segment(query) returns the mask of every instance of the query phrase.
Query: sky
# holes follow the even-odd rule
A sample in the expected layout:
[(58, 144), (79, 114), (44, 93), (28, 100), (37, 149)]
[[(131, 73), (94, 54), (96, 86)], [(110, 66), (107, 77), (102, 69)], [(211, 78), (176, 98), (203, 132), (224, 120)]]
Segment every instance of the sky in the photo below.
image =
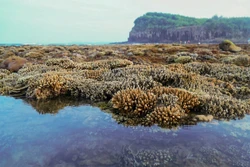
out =
[(215, 15), (227, 17), (250, 17), (250, 0), (0, 0), (0, 43), (39, 43), (43, 44), (56, 43), (100, 42), (116, 42), (127, 41), (130, 31), (134, 25), (134, 20), (138, 17), (148, 12), (157, 12), (177, 14), (200, 18), (210, 18)]

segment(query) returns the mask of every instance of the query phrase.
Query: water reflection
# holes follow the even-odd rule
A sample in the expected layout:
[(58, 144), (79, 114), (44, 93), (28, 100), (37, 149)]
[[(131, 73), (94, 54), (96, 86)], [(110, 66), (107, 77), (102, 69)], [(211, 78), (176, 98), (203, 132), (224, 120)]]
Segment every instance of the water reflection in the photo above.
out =
[(62, 109), (68, 106), (78, 106), (86, 104), (88, 104), (91, 102), (81, 100), (77, 98), (75, 98), (64, 96), (66, 97), (60, 97), (52, 99), (40, 100), (28, 99), (24, 99), (25, 102), (33, 107), (38, 113), (43, 114), (56, 114)]
[[(213, 121), (210, 123), (199, 123), (195, 126), (179, 127), (175, 130), (165, 129), (156, 126), (148, 127), (137, 126), (133, 127), (127, 127), (121, 124), (117, 124), (111, 114), (100, 111), (98, 108), (87, 105), (83, 106), (78, 106), (82, 102), (70, 103), (75, 107), (65, 107), (56, 114), (39, 114), (26, 102), (9, 97), (0, 97), (0, 166), (16, 166), (14, 167), (32, 166), (96, 166), (100, 167), (105, 166), (175, 166), (199, 167), (206, 166), (212, 167), (219, 166), (233, 166), (240, 167), (244, 166), (249, 167), (250, 155), (250, 117), (248, 116), (241, 120), (233, 121)], [(45, 107), (42, 112), (46, 112)], [(48, 104), (53, 106), (53, 103)], [(58, 111), (58, 109), (52, 112)]]
[[(108, 109), (113, 108), (110, 106), (112, 106), (109, 102), (91, 103), (91, 101), (83, 100), (82, 100), (78, 98), (74, 98), (66, 96), (62, 97), (60, 97), (52, 99), (40, 100), (28, 99), (24, 98), (23, 100), (28, 104), (32, 106), (39, 114), (57, 114), (59, 111), (68, 106), (74, 106), (74, 107), (82, 105), (91, 104), (92, 106), (97, 106), (102, 109), (103, 109), (103, 112), (107, 112), (111, 114), (113, 119), (115, 119), (118, 124), (122, 124), (125, 126), (151, 126), (155, 124), (149, 124), (145, 125), (145, 122), (149, 123), (147, 122), (149, 121), (145, 121), (145, 118), (131, 118), (121, 115), (115, 111), (111, 111)], [(179, 126), (192, 125), (196, 125), (198, 120), (194, 121), (194, 115), (190, 115), (189, 117), (185, 117), (185, 119), (181, 119), (180, 121), (173, 123), (166, 124), (162, 125), (157, 125), (163, 128), (171, 129), (175, 129), (179, 127)]]

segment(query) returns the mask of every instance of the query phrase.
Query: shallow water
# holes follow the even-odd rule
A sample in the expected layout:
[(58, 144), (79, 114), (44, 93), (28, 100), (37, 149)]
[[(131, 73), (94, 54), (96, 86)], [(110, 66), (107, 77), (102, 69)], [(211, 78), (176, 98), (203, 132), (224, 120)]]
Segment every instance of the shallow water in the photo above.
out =
[[(126, 127), (120, 124), (117, 124), (110, 114), (103, 112), (98, 108), (87, 105), (83, 105), (79, 102), (75, 103), (69, 103), (70, 106), (61, 109), (54, 114), (41, 114), (41, 108), (38, 112), (29, 104), (20, 99), (16, 99), (9, 97), (0, 96), (0, 167), (19, 167), (30, 166), (34, 167), (45, 166), (73, 166), (92, 166), (96, 167), (111, 166), (183, 166), (198, 167), (207, 166), (211, 167), (222, 166), (250, 167), (250, 117), (248, 116), (241, 120), (231, 121), (217, 121), (215, 120), (210, 123), (200, 123), (194, 126), (183, 127), (173, 130), (160, 128), (156, 126), (150, 127)], [(54, 102), (47, 105), (50, 107)], [(42, 113), (47, 109), (44, 107)]]

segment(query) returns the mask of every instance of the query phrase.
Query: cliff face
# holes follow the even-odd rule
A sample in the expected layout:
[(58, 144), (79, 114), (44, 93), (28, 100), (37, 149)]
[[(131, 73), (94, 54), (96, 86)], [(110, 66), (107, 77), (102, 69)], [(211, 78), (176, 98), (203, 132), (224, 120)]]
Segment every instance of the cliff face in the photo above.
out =
[[(163, 23), (162, 22), (153, 20), (156, 18), (150, 18), (152, 23), (154, 21), (154, 24), (154, 25), (147, 26), (151, 23), (146, 19), (139, 18), (135, 21), (135, 25), (131, 31), (129, 35), (128, 42), (147, 43), (166, 43), (190, 41), (191, 43), (195, 43), (199, 42), (204, 43), (216, 43), (220, 42), (225, 39), (229, 39), (235, 42), (242, 43), (246, 43), (250, 37), (250, 30), (248, 27), (244, 28), (237, 28), (236, 25), (230, 23), (230, 26), (235, 29), (228, 27), (226, 23), (220, 23), (220, 20), (215, 22), (215, 23), (211, 21), (201, 25), (197, 25), (174, 27), (166, 27), (169, 23), (168, 19)], [(155, 25), (159, 22), (162, 24), (160, 25)]]
[(248, 40), (250, 36), (250, 34), (242, 31), (243, 32), (238, 32), (233, 34), (225, 30), (221, 30), (219, 29), (215, 31), (211, 31), (206, 28), (207, 27), (201, 26), (186, 26), (188, 27), (172, 28), (164, 30), (156, 29), (149, 29), (142, 31), (140, 31), (132, 30), (129, 35), (128, 42), (149, 43), (161, 42), (166, 43), (185, 41), (189, 41), (193, 43), (195, 42), (210, 43), (215, 43), (220, 42), (225, 39), (229, 39), (235, 42), (243, 43), (247, 43)]

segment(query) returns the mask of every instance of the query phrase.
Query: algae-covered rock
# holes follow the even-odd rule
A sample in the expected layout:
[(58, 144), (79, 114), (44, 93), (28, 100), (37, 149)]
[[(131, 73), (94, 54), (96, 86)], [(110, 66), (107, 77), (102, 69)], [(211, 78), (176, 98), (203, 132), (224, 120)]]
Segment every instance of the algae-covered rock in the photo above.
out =
[(228, 40), (225, 40), (219, 44), (219, 48), (224, 51), (237, 52), (241, 51), (241, 48), (235, 45), (232, 41)]

